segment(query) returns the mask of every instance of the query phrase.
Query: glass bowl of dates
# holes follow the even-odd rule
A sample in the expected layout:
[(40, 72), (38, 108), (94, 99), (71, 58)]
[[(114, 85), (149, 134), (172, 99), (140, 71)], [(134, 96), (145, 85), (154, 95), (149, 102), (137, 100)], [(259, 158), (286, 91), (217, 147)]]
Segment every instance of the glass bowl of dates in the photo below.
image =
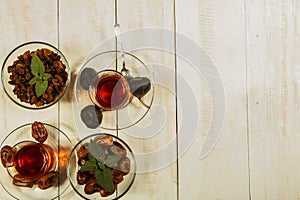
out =
[(66, 192), (70, 184), (67, 177), (67, 169), (68, 158), (73, 147), (72, 142), (64, 132), (52, 125), (36, 121), (35, 122), (23, 125), (17, 128), (7, 135), (1, 144), (1, 163), (0, 169), (1, 177), (0, 182), (5, 191), (12, 197), (16, 199), (29, 200), (35, 199), (44, 200), (55, 199), (63, 193)]
[(4, 90), (7, 95), (13, 102), (22, 107), (30, 109), (40, 109), (48, 107), (59, 101), (65, 93), (69, 85), (70, 79), (70, 69), (67, 60), (61, 51), (52, 45), (44, 42), (33, 41), (26, 43), (20, 45), (11, 51), (6, 58), (3, 63), (1, 74), (1, 79)]
[(125, 195), (132, 185), (136, 175), (136, 164), (133, 152), (127, 144), (122, 140), (114, 135), (103, 133), (96, 133), (98, 134), (93, 134), (83, 139), (76, 144), (70, 155), (67, 170), (68, 175), (71, 185), (78, 195), (85, 199), (118, 199)]
[(130, 53), (125, 52), (125, 59), (119, 51), (106, 51), (90, 56), (87, 60), (77, 74), (74, 86), (73, 99), (73, 112), (77, 128), (80, 132), (84, 132), (93, 129), (119, 130), (131, 127), (141, 121), (146, 115), (152, 105), (154, 94), (154, 89), (152, 77), (152, 73), (148, 66), (138, 57)]

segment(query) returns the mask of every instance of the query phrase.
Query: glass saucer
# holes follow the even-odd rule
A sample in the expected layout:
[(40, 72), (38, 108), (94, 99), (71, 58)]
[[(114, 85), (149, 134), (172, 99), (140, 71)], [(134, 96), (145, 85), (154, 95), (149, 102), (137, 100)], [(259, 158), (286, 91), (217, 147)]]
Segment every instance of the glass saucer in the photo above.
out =
[[(134, 55), (129, 53), (125, 53), (125, 59), (126, 67), (129, 71), (131, 77), (135, 78), (140, 77), (144, 77), (148, 80), (150, 80), (151, 86), (150, 90), (141, 98), (131, 95), (130, 102), (126, 104), (126, 106), (113, 110), (101, 110), (102, 114), (102, 123), (91, 128), (97, 130), (97, 129), (118, 130), (130, 127), (142, 120), (151, 107), (154, 95), (154, 89), (151, 71), (149, 69), (139, 58)], [(95, 55), (86, 61), (78, 73), (74, 84), (73, 99), (74, 97), (73, 106), (73, 113), (77, 128), (78, 128), (79, 132), (84, 132), (84, 130), (92, 130), (84, 122), (81, 117), (81, 113), (84, 108), (88, 106), (95, 105), (89, 94), (89, 88), (88, 84), (82, 82), (83, 74), (86, 71), (90, 70), (89, 77), (84, 77), (84, 80), (92, 80), (97, 73), (107, 70), (109, 71), (113, 70), (122, 73), (122, 59), (120, 51), (106, 51)], [(129, 77), (123, 76), (127, 79)]]
[[(136, 161), (133, 152), (126, 142), (116, 136), (106, 133), (97, 133), (88, 136), (79, 141), (72, 150), (68, 160), (67, 174), (72, 187), (76, 193), (84, 199), (104, 200), (108, 200), (119, 199), (125, 195), (130, 189), (135, 179), (136, 173)], [(97, 189), (90, 194), (86, 193), (87, 186), (89, 182), (88, 179), (93, 179), (94, 175), (94, 172), (87, 174), (85, 170), (81, 171), (82, 167), (81, 162), (82, 164), (82, 160), (86, 160), (90, 155), (87, 154), (95, 155), (96, 151), (88, 151), (94, 149), (89, 149), (89, 144), (91, 144), (91, 140), (95, 142), (100, 148), (104, 148), (108, 156), (115, 155), (111, 150), (112, 148), (123, 149), (117, 152), (119, 153), (126, 152), (117, 165), (115, 164), (109, 167), (113, 171), (119, 171), (122, 175), (117, 177), (113, 175), (114, 182), (115, 186), (115, 191), (107, 195), (101, 195), (102, 191), (99, 192), (96, 187), (90, 188), (89, 189)], [(130, 164), (126, 165), (126, 171), (122, 170), (121, 164), (123, 159), (129, 160)], [(86, 149), (86, 156), (82, 158), (83, 153)], [(116, 178), (121, 178), (116, 183)], [(88, 148), (81, 148), (86, 147)]]
[[(51, 159), (56, 164), (54, 169), (58, 174), (58, 178), (56, 183), (52, 186), (47, 189), (40, 189), (38, 185), (39, 181), (34, 181), (32, 187), (23, 187), (17, 186), (13, 183), (13, 179), (12, 175), (16, 175), (17, 172), (14, 166), (5, 168), (2, 163), (0, 167), (0, 171), (1, 177), (0, 182), (4, 189), (11, 197), (15, 199), (30, 200), (44, 200), (55, 199), (59, 196), (66, 191), (70, 184), (67, 178), (67, 174), (66, 170), (67, 166), (68, 158), (73, 147), (72, 142), (66, 134), (59, 129), (54, 126), (49, 124), (43, 123), (48, 133), (47, 139), (42, 143), (40, 143), (32, 137), (32, 125), (30, 122), (29, 124), (25, 124), (15, 129), (6, 136), (2, 142), (0, 148), (4, 148), (5, 146), (9, 146), (15, 149), (19, 144), (27, 142), (45, 146), (50, 147), (53, 153)], [(26, 184), (26, 181), (21, 183)]]

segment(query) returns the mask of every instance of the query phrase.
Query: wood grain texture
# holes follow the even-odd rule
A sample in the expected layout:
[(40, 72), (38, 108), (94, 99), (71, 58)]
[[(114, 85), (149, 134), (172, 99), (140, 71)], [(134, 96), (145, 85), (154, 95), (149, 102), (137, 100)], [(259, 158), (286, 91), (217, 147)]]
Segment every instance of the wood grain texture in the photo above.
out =
[[(225, 0), (185, 0), (133, 0), (129, 1), (117, 0), (117, 13), (115, 13), (115, 1), (97, 0), (84, 1), (78, 0), (49, 1), (31, 0), (16, 1), (0, 0), (0, 63), (2, 64), (9, 52), (18, 45), (27, 41), (38, 40), (50, 43), (60, 48), (69, 62), (72, 73), (71, 87), (60, 103), (45, 110), (31, 111), (17, 107), (0, 89), (0, 137), (2, 138), (16, 127), (34, 120), (41, 120), (58, 126), (70, 136), (75, 143), (79, 138), (72, 108), (74, 79), (88, 56), (99, 44), (114, 37), (113, 27), (116, 15), (122, 32), (135, 34), (136, 30), (150, 27), (165, 31), (175, 31), (179, 34), (190, 39), (204, 50), (215, 65), (223, 82), (226, 95), (226, 117), (221, 137), (214, 149), (206, 158), (199, 159), (198, 155), (211, 124), (213, 110), (212, 95), (207, 86), (206, 77), (198, 73), (180, 54), (175, 60), (176, 35), (163, 35), (157, 38), (150, 34), (142, 34), (131, 41), (125, 41), (125, 50), (130, 51), (151, 67), (154, 71), (155, 96), (151, 112), (134, 128), (118, 131), (119, 136), (127, 142), (139, 157), (138, 168), (150, 170), (146, 172), (139, 172), (131, 189), (122, 199), (177, 200), (300, 200), (300, 144), (300, 122), (299, 68), (300, 36), (300, 2), (295, 0), (290, 1), (280, 0)], [(198, 112), (198, 126), (194, 137), (187, 150), (183, 152), (185, 139), (188, 133), (176, 133), (184, 124), (183, 109), (187, 109), (191, 112)], [(154, 45), (161, 44), (162, 49), (130, 48), (152, 40)], [(81, 199), (71, 188), (59, 199)], [(160, 150), (168, 146), (164, 154), (143, 160), (143, 156)], [(12, 199), (4, 190), (0, 186), (0, 199)], [(194, 97), (186, 96), (186, 82), (194, 93)], [(193, 98), (198, 102), (198, 109), (185, 100)], [(181, 157), (176, 161), (176, 156), (182, 153)], [(115, 135), (117, 131), (109, 131)]]
[[(113, 36), (114, 6), (113, 1), (97, 0), (90, 1), (87, 3), (80, 0), (66, 0), (62, 1), (59, 1), (59, 38), (60, 48), (65, 54), (71, 67), (72, 75), (72, 79), (69, 91), (65, 96), (60, 103), (59, 112), (60, 116), (59, 116), (61, 128), (66, 130), (68, 135), (73, 139), (74, 143), (78, 142), (82, 137), (81, 129), (77, 129), (76, 121), (74, 115), (72, 104), (75, 100), (73, 97), (74, 87), (74, 83), (79, 71), (83, 66), (91, 52), (100, 44), (105, 40)], [(64, 193), (61, 199), (83, 199), (73, 191), (70, 186), (69, 190)], [(103, 132), (100, 129), (99, 132)], [(110, 133), (114, 134), (116, 133), (112, 132)]]
[(246, 5), (247, 21), (247, 38), (248, 60), (247, 64), (248, 78), (249, 125), (250, 157), (251, 182), (250, 183), (252, 199), (288, 199), (295, 200), (300, 198), (299, 181), (300, 176), (299, 163), (300, 159), (299, 154), (299, 106), (299, 53), (299, 14), (298, 10), (300, 5), (298, 1), (252, 1), (248, 0)]
[[(214, 63), (219, 73), (224, 85), (226, 97), (226, 117), (221, 137), (214, 149), (208, 156), (203, 159), (198, 158), (199, 152), (210, 124), (212, 108), (210, 93), (204, 83), (207, 77), (188, 79), (189, 80), (194, 80), (193, 88), (197, 90), (200, 105), (199, 128), (195, 139), (190, 147), (183, 155), (180, 159), (179, 166), (179, 199), (208, 200), (216, 199), (229, 200), (248, 199), (248, 177), (247, 142), (246, 85), (245, 27), (244, 4), (242, 1), (223, 1), (213, 0), (201, 1), (191, 0), (189, 1), (176, 1), (176, 29), (179, 34), (183, 34), (190, 38), (204, 50)], [(182, 73), (187, 70), (190, 66), (179, 60), (178, 65), (178, 72)], [(184, 94), (184, 90), (178, 90), (179, 97)], [(184, 140), (184, 132), (178, 139)], [(187, 74), (187, 78), (193, 75)]]
[[(39, 3), (34, 1), (30, 4), (25, 2), (20, 3), (12, 2), (1, 3), (0, 10), (1, 8), (1, 16), (0, 21), (1, 27), (1, 47), (0, 52), (1, 64), (9, 52), (13, 50), (16, 46), (29, 41), (43, 41), (51, 44), (57, 47), (57, 19), (56, 4), (52, 2), (46, 3), (47, 7), (47, 13), (39, 9)], [(42, 120), (58, 124), (57, 123), (57, 104), (47, 109), (39, 111), (31, 111), (17, 106), (5, 96), (4, 92), (1, 89), (1, 94), (3, 97), (4, 105), (1, 110), (3, 116), (6, 116), (7, 121), (1, 122), (7, 131), (17, 127), (17, 126), (33, 120)], [(24, 117), (24, 115), (29, 113), (34, 113), (34, 114)], [(14, 119), (13, 123), (10, 119)]]
[(79, 1), (59, 1), (59, 34), (60, 48), (65, 54), (70, 65), (72, 75), (72, 79), (69, 91), (65, 96), (60, 103), (60, 121), (62, 126), (69, 127), (72, 131), (73, 135), (78, 138), (79, 135), (77, 131), (76, 122), (74, 119), (72, 105), (72, 101), (75, 102), (72, 96), (74, 91), (74, 83), (79, 71), (83, 66), (90, 53), (100, 44), (105, 40), (113, 36), (113, 31), (114, 9), (113, 2), (101, 1), (91, 1), (86, 4), (82, 4), (82, 1), (78, 0)]
[[(139, 135), (135, 133), (136, 127), (129, 128), (118, 135), (123, 138), (132, 146), (133, 150), (136, 154), (143, 155), (139, 161), (137, 169), (146, 169), (150, 171), (138, 173), (134, 184), (132, 188), (123, 199), (147, 199), (151, 200), (162, 199), (170, 200), (177, 199), (176, 154), (176, 147), (169, 144), (176, 139), (176, 119), (175, 112), (176, 106), (174, 92), (175, 88), (174, 69), (175, 71), (174, 55), (164, 51), (164, 49), (169, 49), (174, 53), (174, 38), (172, 34), (171, 37), (165, 38), (163, 34), (159, 37), (155, 37), (147, 32), (136, 38), (136, 40), (129, 41), (126, 47), (126, 40), (124, 46), (125, 51), (130, 50), (153, 70), (155, 92), (153, 104), (149, 114), (143, 121), (135, 126), (140, 127), (144, 127), (144, 134)], [(122, 31), (134, 34), (137, 29), (150, 28), (157, 28), (169, 30), (174, 30), (174, 0), (161, 1), (157, 0), (154, 1), (150, 0), (143, 1), (137, 0), (131, 1), (118, 1), (118, 21)], [(167, 146), (166, 154), (154, 154)], [(161, 49), (151, 49), (151, 47), (155, 47), (155, 43), (163, 44)], [(141, 46), (139, 44), (148, 43), (144, 41), (151, 41), (153, 38), (153, 45)], [(129, 43), (137, 43), (138, 49), (131, 49)], [(157, 155), (151, 159), (150, 153)], [(162, 119), (159, 121), (155, 119)]]
[[(44, 9), (40, 9), (41, 1), (36, 0), (30, 1), (6, 1), (0, 0), (0, 14), (1, 12), (0, 21), (1, 32), (0, 34), (1, 38), (0, 45), (0, 61), (1, 65), (10, 51), (20, 44), (30, 41), (43, 41), (56, 46), (58, 41), (57, 10), (56, 1), (43, 1)], [(0, 91), (0, 99), (1, 107), (0, 112), (1, 118), (0, 122), (1, 138), (2, 138), (14, 129), (21, 125), (28, 123), (31, 123), (35, 120), (46, 122), (54, 125), (58, 125), (58, 106), (56, 105), (50, 107), (44, 110), (35, 111), (22, 108), (19, 107), (11, 101), (4, 93), (3, 88)], [(4, 190), (1, 186), (0, 189), (0, 199), (13, 199)]]

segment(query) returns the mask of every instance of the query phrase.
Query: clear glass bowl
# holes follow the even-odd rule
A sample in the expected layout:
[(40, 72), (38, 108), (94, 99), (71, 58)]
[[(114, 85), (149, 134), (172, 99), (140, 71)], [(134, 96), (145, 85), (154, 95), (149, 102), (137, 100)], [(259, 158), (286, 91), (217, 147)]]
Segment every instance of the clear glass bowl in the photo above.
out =
[[(48, 133), (48, 139), (42, 144), (52, 148), (53, 153), (52, 161), (56, 164), (52, 167), (59, 173), (58, 180), (55, 185), (49, 188), (44, 190), (40, 189), (36, 183), (34, 184), (32, 188), (28, 187), (21, 187), (13, 185), (13, 180), (12, 176), (16, 173), (14, 166), (6, 168), (1, 164), (0, 168), (0, 172), (1, 176), (0, 182), (6, 192), (12, 197), (16, 199), (29, 200), (44, 200), (55, 199), (59, 196), (66, 191), (70, 184), (67, 178), (66, 168), (67, 166), (68, 158), (73, 147), (73, 145), (71, 141), (66, 134), (59, 129), (52, 125), (44, 123), (44, 125)], [(31, 123), (20, 126), (8, 134), (4, 139), (1, 144), (1, 150), (4, 146), (8, 145), (14, 148), (22, 144), (30, 142), (33, 143), (33, 142), (38, 143), (32, 136), (31, 129), (32, 125)]]
[[(53, 105), (61, 99), (64, 95), (69, 86), (71, 74), (70, 73), (70, 68), (68, 63), (65, 57), (62, 52), (52, 45), (44, 42), (36, 41), (31, 41), (33, 42), (28, 42), (20, 45), (11, 51), (6, 58), (2, 66), (1, 75), (2, 86), (3, 86), (5, 92), (10, 99), (15, 103), (20, 106), (24, 108), (31, 109), (41, 109), (46, 108)], [(8, 72), (8, 67), (13, 65), (13, 63), (17, 60), (19, 56), (24, 54), (27, 51), (31, 51), (29, 52), (35, 51), (38, 49), (43, 49), (41, 48), (45, 48), (52, 51), (60, 56), (60, 59), (65, 66), (65, 70), (68, 74), (68, 76), (65, 85), (60, 93), (54, 98), (43, 104), (45, 105), (38, 105), (27, 103), (29, 102), (21, 101), (13, 91), (15, 87), (14, 85), (9, 84), (11, 73)], [(22, 82), (26, 85), (26, 90), (29, 86), (29, 81), (31, 81), (24, 78)], [(31, 79), (33, 76), (32, 74), (30, 70), (31, 75)], [(27, 93), (24, 95), (28, 95), (28, 91)]]
[[(78, 195), (85, 199), (103, 200), (107, 200), (118, 199), (125, 195), (132, 185), (134, 181), (136, 174), (136, 163), (134, 155), (132, 151), (128, 145), (124, 141), (117, 137), (113, 135), (105, 133), (96, 133), (98, 134), (93, 134), (83, 139), (76, 144), (70, 155), (67, 170), (67, 172), (71, 185)], [(79, 164), (81, 158), (78, 152), (83, 145), (87, 146), (91, 141), (100, 141), (99, 137), (104, 138), (102, 137), (108, 138), (122, 145), (126, 152), (126, 156), (122, 157), (118, 164), (110, 167), (110, 169), (116, 169), (122, 171), (119, 166), (123, 158), (129, 159), (130, 161), (129, 174), (127, 170), (127, 173), (123, 177), (122, 181), (116, 185), (115, 190), (111, 195), (104, 197), (100, 196), (100, 190), (92, 194), (85, 194), (85, 188), (86, 184), (79, 184), (77, 180), (77, 174), (81, 167)], [(115, 146), (115, 142), (113, 145), (109, 146), (108, 150), (105, 150), (105, 154), (112, 155), (108, 152), (110, 152), (111, 147)], [(104, 144), (100, 142), (99, 144)], [(88, 152), (91, 153), (91, 151)], [(105, 140), (100, 140), (103, 141)], [(92, 176), (94, 175), (89, 175)]]

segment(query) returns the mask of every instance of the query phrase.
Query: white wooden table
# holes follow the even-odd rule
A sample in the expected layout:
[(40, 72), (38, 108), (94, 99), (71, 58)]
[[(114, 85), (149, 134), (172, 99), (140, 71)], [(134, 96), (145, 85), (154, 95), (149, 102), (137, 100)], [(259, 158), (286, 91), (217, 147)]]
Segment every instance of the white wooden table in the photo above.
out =
[[(226, 97), (226, 110), (225, 121), (220, 139), (211, 153), (203, 158), (199, 158), (199, 150), (204, 141), (211, 124), (213, 109), (212, 97), (205, 83), (205, 77), (195, 77), (187, 72), (184, 77), (189, 77), (198, 100), (200, 113), (197, 119), (199, 123), (193, 142), (178, 160), (172, 161), (173, 157), (181, 151), (180, 146), (176, 145), (169, 149), (167, 160), (170, 165), (144, 173), (138, 173), (132, 189), (121, 199), (186, 200), (295, 200), (300, 199), (300, 86), (300, 55), (300, 1), (294, 0), (243, 0), (129, 0), (118, 0), (115, 10), (115, 1), (101, 0), (56, 0), (26, 0), (20, 1), (0, 0), (0, 62), (2, 63), (9, 52), (18, 45), (28, 41), (39, 40), (54, 44), (64, 53), (68, 60), (75, 79), (76, 70), (80, 69), (87, 56), (97, 45), (114, 36), (113, 29), (116, 15), (123, 32), (152, 27), (176, 32), (172, 38), (159, 38), (166, 48), (176, 51), (178, 35), (185, 35), (205, 51), (213, 62), (222, 80)], [(157, 87), (154, 104), (164, 109), (164, 121), (155, 137), (138, 140), (126, 134), (121, 135), (137, 154), (153, 152), (175, 139), (180, 144), (186, 134), (179, 135), (175, 133), (180, 127), (180, 107), (176, 99), (185, 99), (180, 80), (171, 75), (159, 80), (172, 88)], [(9, 100), (1, 88), (0, 93), (0, 133), (1, 139), (16, 127), (35, 120), (39, 120), (58, 126), (74, 139), (78, 137), (72, 110), (72, 83), (71, 88), (59, 103), (47, 109), (38, 111), (27, 110), (19, 107)], [(188, 67), (174, 53), (141, 50), (135, 53), (147, 62), (166, 67), (170, 71), (184, 73)], [(161, 159), (158, 155), (157, 159), (146, 160), (141, 166), (159, 165)], [(60, 199), (81, 199), (74, 192), (65, 195)], [(0, 199), (11, 199), (1, 187)], [(181, 105), (188, 106), (193, 110), (193, 104)], [(151, 117), (156, 117), (154, 112)]]

